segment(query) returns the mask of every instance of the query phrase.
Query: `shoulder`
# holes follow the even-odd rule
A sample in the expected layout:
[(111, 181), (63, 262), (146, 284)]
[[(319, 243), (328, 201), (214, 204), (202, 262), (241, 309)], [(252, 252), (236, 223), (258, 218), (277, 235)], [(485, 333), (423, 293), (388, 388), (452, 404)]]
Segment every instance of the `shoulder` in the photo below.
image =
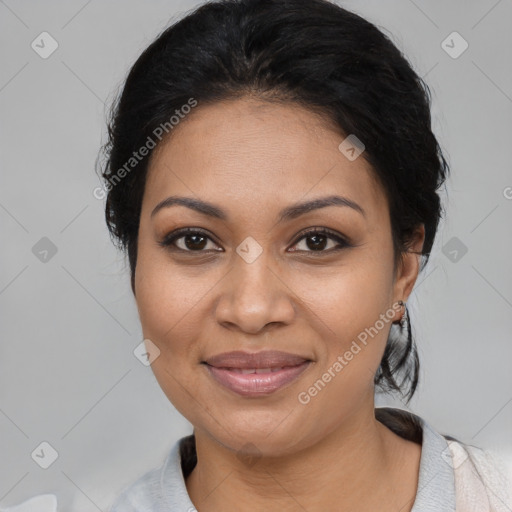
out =
[[(512, 512), (512, 454), (502, 456), (491, 450), (486, 450), (461, 441), (449, 435), (440, 432), (422, 418), (409, 411), (391, 408), (378, 408), (375, 417), (405, 439), (414, 440), (422, 444), (422, 449), (419, 488), (414, 510), (430, 510), (433, 501), (443, 499), (436, 511), (444, 506), (443, 510), (454, 510), (466, 512)], [(452, 505), (447, 506), (447, 496), (449, 495)]]
[(195, 454), (191, 450), (195, 449), (195, 444), (192, 436), (186, 436), (179, 439), (173, 444), (164, 461), (159, 467), (149, 470), (131, 484), (123, 489), (114, 502), (108, 512), (169, 512), (169, 510), (194, 510), (187, 492), (183, 470), (189, 471), (195, 461), (189, 456)]
[(155, 468), (145, 473), (135, 481), (129, 485), (125, 487), (117, 497), (108, 512), (154, 512), (157, 510), (156, 505), (158, 501), (161, 468)]
[(509, 512), (512, 508), (512, 462), (509, 458), (503, 457), (495, 452), (470, 445), (462, 442), (450, 436), (445, 436), (449, 449), (445, 457), (452, 467), (454, 472), (457, 503), (457, 510), (485, 512)]

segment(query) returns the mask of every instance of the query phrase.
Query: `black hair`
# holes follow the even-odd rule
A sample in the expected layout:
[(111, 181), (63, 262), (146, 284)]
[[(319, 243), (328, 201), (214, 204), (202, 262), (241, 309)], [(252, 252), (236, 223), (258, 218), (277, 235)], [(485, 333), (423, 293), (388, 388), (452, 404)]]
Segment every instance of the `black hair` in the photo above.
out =
[[(193, 108), (225, 100), (252, 96), (268, 102), (295, 103), (323, 116), (346, 136), (354, 135), (366, 145), (362, 157), (368, 161), (387, 198), (390, 213), (395, 266), (410, 248), (415, 230), (423, 223), (425, 238), (421, 254), (421, 271), (427, 263), (443, 210), (438, 192), (450, 170), (431, 127), (430, 90), (392, 41), (372, 23), (328, 0), (219, 0), (203, 4), (164, 30), (142, 53), (128, 73), (122, 92), (111, 106), (108, 122), (108, 141), (101, 147), (105, 158), (101, 174), (107, 194), (105, 212), (107, 225), (113, 242), (128, 255), (133, 293), (137, 254), (138, 227), (148, 165), (153, 149), (145, 156), (135, 159), (132, 155), (143, 146), (158, 145), (163, 126), (166, 133), (172, 134), (172, 117), (182, 117)], [(407, 332), (405, 337), (392, 326), (380, 366), (375, 376), (375, 383), (383, 392), (398, 391), (410, 402), (418, 384), (419, 362), (407, 309)]]

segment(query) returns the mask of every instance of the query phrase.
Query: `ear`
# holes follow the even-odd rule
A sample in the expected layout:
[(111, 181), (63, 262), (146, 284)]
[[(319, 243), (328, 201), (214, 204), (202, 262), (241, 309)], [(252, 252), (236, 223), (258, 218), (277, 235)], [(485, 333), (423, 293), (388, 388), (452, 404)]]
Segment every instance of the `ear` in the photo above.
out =
[(420, 224), (414, 232), (406, 253), (402, 254), (398, 265), (394, 288), (394, 301), (402, 300), (406, 302), (413, 288), (420, 270), (421, 254), (425, 237), (425, 233), (424, 224)]

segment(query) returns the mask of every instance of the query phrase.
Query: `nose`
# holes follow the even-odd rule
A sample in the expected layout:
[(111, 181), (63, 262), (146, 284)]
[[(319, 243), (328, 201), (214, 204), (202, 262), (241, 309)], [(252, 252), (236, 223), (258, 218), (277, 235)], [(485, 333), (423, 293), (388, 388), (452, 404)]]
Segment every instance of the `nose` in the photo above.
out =
[(226, 275), (220, 290), (221, 295), (216, 304), (216, 318), (218, 323), (230, 329), (238, 329), (246, 333), (255, 334), (279, 324), (287, 325), (292, 323), (295, 315), (293, 293), (279, 274), (279, 270), (271, 268), (263, 253), (253, 263), (248, 263), (241, 258), (237, 256), (230, 272)]

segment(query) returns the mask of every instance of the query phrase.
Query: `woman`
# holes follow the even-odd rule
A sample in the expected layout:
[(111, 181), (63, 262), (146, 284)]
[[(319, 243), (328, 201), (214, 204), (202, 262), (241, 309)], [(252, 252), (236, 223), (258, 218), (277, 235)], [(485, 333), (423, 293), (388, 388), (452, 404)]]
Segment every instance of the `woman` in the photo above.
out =
[(450, 170), (431, 129), (429, 90), (392, 42), (371, 23), (326, 0), (228, 0), (205, 4), (163, 32), (141, 55), (130, 72), (111, 119), (103, 175), (107, 194), (106, 219), (113, 238), (129, 256), (132, 286), (144, 334), (147, 359), (166, 397), (194, 426), (193, 434), (177, 441), (163, 464), (124, 489), (111, 511), (217, 510), (458, 511), (508, 510), (508, 482), (501, 466), (483, 451), (436, 432), (424, 419), (400, 409), (374, 407), (375, 391), (397, 391), (409, 402), (417, 386), (419, 365), (406, 305), (419, 273), (427, 263), (442, 213), (438, 192)]

